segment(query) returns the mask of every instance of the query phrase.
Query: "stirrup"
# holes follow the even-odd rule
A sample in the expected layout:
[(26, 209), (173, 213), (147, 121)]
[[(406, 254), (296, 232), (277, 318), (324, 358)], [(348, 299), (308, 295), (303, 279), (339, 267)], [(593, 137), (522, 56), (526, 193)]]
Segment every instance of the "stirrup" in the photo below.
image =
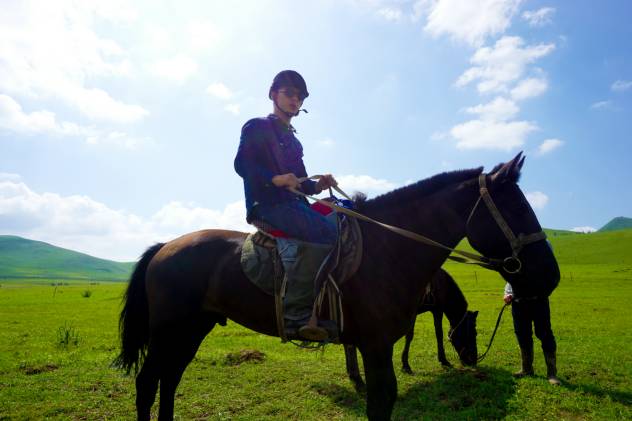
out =
[(329, 337), (328, 331), (323, 328), (318, 326), (312, 326), (308, 324), (302, 327), (298, 330), (298, 334), (303, 338), (308, 339), (306, 340), (317, 342), (321, 342), (327, 340)]

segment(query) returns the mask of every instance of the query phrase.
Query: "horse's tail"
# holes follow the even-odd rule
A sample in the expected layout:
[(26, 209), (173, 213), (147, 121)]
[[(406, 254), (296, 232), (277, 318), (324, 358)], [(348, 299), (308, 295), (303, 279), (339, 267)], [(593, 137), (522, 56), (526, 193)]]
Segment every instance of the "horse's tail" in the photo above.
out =
[(114, 366), (124, 369), (129, 374), (132, 368), (136, 373), (145, 356), (149, 340), (149, 320), (148, 303), (145, 288), (145, 277), (148, 264), (164, 245), (164, 243), (158, 243), (146, 250), (135, 267), (123, 299), (124, 305), (120, 315), (119, 326), (121, 345), (121, 352), (113, 362)]

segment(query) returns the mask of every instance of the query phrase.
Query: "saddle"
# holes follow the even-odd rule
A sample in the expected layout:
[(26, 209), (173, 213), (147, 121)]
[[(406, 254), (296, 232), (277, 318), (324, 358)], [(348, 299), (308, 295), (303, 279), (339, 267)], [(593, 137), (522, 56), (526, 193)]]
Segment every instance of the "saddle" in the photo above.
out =
[[(350, 218), (343, 214), (335, 213), (328, 207), (319, 203), (315, 203), (310, 206), (318, 212), (326, 216), (335, 217), (338, 227), (338, 241), (317, 276), (315, 285), (317, 310), (321, 313), (323, 300), (328, 297), (329, 319), (337, 322), (339, 331), (342, 332), (344, 326), (341, 305), (341, 296), (339, 287), (356, 272), (359, 267), (362, 257), (362, 236), (358, 222), (355, 218)], [(284, 292), (284, 269), (277, 247), (277, 238), (288, 238), (285, 233), (261, 221), (255, 220), (251, 222), (259, 230), (247, 236), (242, 247), (241, 262), (242, 268), (249, 280), (264, 292), (275, 297), (277, 309), (277, 319), (282, 319), (282, 296)], [(320, 276), (326, 274), (326, 277)]]

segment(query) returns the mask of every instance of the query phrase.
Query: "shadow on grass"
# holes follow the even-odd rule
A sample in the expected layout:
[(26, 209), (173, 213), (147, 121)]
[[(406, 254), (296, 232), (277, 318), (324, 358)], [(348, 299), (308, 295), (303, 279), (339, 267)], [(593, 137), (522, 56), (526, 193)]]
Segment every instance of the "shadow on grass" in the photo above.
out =
[(506, 416), (508, 401), (515, 394), (516, 383), (509, 371), (491, 367), (481, 367), (477, 369), (453, 369), (447, 370), (436, 377), (431, 381), (418, 383), (410, 387), (404, 394), (400, 395), (393, 414), (393, 419), (444, 419), (448, 414), (450, 419), (498, 419)]
[(592, 384), (573, 384), (562, 380), (561, 388), (562, 387), (574, 392), (593, 395), (593, 396), (601, 398), (609, 397), (613, 402), (617, 402), (627, 406), (632, 406), (632, 393), (616, 390), (604, 389)]
[(328, 397), (334, 404), (360, 417), (366, 416), (366, 411), (365, 396), (358, 394), (352, 386), (350, 381), (348, 386), (344, 387), (336, 384), (322, 382), (313, 384), (312, 387), (315, 391), (321, 395)]
[[(444, 419), (448, 414), (450, 419), (498, 419), (507, 416), (507, 403), (515, 392), (516, 383), (509, 371), (490, 367), (483, 367), (475, 370), (467, 369), (449, 369), (435, 377), (430, 381), (415, 383), (404, 392), (400, 389), (392, 417), (396, 420), (425, 419)], [(319, 383), (312, 386), (319, 394), (329, 397), (333, 403), (360, 417), (365, 416), (366, 405), (364, 396), (357, 394), (350, 382), (348, 388), (329, 383)]]

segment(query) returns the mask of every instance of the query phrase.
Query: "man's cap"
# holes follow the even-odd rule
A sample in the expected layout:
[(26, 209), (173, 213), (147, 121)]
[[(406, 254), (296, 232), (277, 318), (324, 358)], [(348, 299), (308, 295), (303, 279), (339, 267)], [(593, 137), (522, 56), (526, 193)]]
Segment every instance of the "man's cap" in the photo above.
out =
[(284, 87), (292, 87), (297, 89), (300, 91), (303, 98), (307, 98), (309, 95), (306, 85), (306, 83), (302, 76), (297, 72), (293, 70), (283, 70), (277, 74), (274, 78), (271, 86), (269, 90), (269, 98), (272, 99), (271, 95), (272, 91), (276, 91)]

